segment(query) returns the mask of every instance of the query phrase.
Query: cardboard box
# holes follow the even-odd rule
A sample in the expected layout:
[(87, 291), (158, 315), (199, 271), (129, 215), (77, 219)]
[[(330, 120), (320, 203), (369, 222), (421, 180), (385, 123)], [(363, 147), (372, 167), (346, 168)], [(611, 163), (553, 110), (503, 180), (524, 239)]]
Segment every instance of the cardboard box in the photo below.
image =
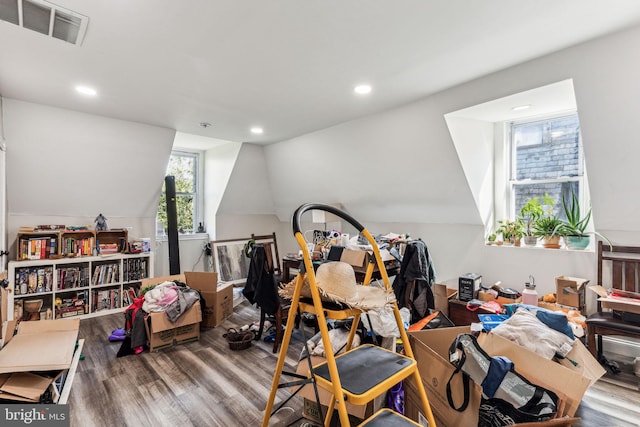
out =
[(187, 342), (198, 340), (200, 335), (200, 324), (202, 317), (200, 303), (197, 302), (179, 317), (175, 323), (171, 322), (167, 317), (165, 312), (150, 313), (145, 322), (150, 351), (156, 351), (160, 349)]
[[(303, 403), (303, 417), (324, 426), (324, 418), (321, 419), (317, 403), (315, 400), (304, 398)], [(328, 427), (339, 427), (340, 423), (338, 411), (335, 409)], [(349, 414), (350, 425), (354, 426), (362, 423), (363, 419), (357, 417), (351, 414)], [(326, 416), (328, 408), (326, 405), (321, 405), (322, 409), (322, 417)]]
[[(359, 419), (364, 419), (370, 416), (375, 412), (382, 407), (386, 394), (385, 393), (372, 400), (366, 405), (356, 405), (346, 402), (347, 412)], [(317, 402), (312, 384), (307, 384), (301, 388), (297, 395), (302, 397), (310, 401), (314, 404)], [(330, 392), (318, 386), (318, 393), (321, 405), (324, 405), (323, 410), (325, 414), (332, 395)], [(306, 357), (300, 361), (297, 368), (296, 373), (300, 375), (310, 376)], [(311, 362), (313, 366), (318, 365), (326, 360), (322, 357), (311, 356)], [(294, 392), (297, 387), (293, 387), (290, 391)], [(317, 404), (314, 411), (317, 413)]]
[(588, 288), (599, 296), (598, 301), (600, 301), (603, 308), (629, 313), (640, 314), (640, 294), (625, 291), (624, 294), (630, 296), (611, 296), (607, 290), (603, 287), (598, 285), (595, 285)]
[(20, 321), (16, 335), (0, 350), (0, 373), (47, 371), (69, 369), (72, 361), (78, 334), (80, 319), (45, 320), (39, 321)]
[(168, 281), (178, 280), (199, 291), (204, 299), (206, 306), (200, 308), (203, 312), (204, 327), (214, 327), (220, 324), (233, 313), (233, 285), (229, 283), (218, 283), (218, 273), (212, 272), (185, 272), (185, 274), (146, 279), (142, 280), (142, 288), (149, 285), (153, 285)]
[[(505, 356), (514, 362), (516, 371), (533, 383), (553, 391), (566, 398), (564, 408), (560, 416), (573, 417), (587, 388), (606, 372), (580, 341), (576, 341), (573, 349), (561, 363), (548, 360), (533, 353), (504, 338), (489, 333), (480, 335), (478, 342), (490, 356)], [(477, 414), (481, 392), (478, 386), (471, 389), (469, 407), (462, 414), (449, 407), (446, 395), (446, 385), (454, 368), (448, 361), (449, 347), (458, 333), (468, 333), (468, 327), (416, 331), (409, 333), (411, 343), (431, 406), (434, 416), (443, 421), (445, 426), (477, 425)], [(462, 402), (462, 388), (453, 382), (454, 402)], [(408, 388), (412, 387), (407, 380)], [(577, 364), (575, 366), (569, 360)]]
[(583, 311), (585, 307), (585, 292), (586, 286), (589, 282), (589, 279), (585, 279), (566, 276), (558, 276), (555, 278), (556, 286), (557, 304), (573, 307)]
[[(340, 261), (345, 262), (353, 266), (355, 271), (364, 272), (374, 255), (372, 251), (353, 250), (349, 249), (344, 249), (341, 254)], [(379, 250), (383, 262), (392, 261), (396, 259), (385, 249)], [(378, 270), (377, 264), (374, 267), (374, 271)]]
[[(455, 369), (449, 361), (449, 347), (458, 334), (470, 332), (469, 326), (464, 327), (444, 328), (412, 332), (409, 332), (409, 341), (418, 365), (419, 372), (437, 425), (446, 427), (465, 426), (478, 426), (478, 410), (481, 398), (481, 392), (480, 387), (471, 382), (469, 405), (465, 411), (459, 412), (450, 407), (447, 399), (446, 386)], [(414, 421), (418, 421), (417, 414), (422, 412), (415, 384), (410, 378), (403, 382), (405, 386), (405, 396), (413, 396), (413, 406), (405, 399), (405, 414)], [(463, 392), (461, 375), (457, 375), (452, 381), (453, 401), (459, 405), (463, 402)]]
[(447, 316), (449, 316), (449, 300), (456, 297), (458, 290), (447, 287), (446, 281), (445, 283), (439, 284), (438, 283), (434, 284), (434, 297), (435, 309), (441, 311)]
[(186, 284), (193, 289), (200, 291), (206, 305), (203, 309), (203, 327), (214, 327), (220, 324), (233, 313), (233, 285), (229, 283), (218, 283), (218, 274), (214, 272), (185, 272)]

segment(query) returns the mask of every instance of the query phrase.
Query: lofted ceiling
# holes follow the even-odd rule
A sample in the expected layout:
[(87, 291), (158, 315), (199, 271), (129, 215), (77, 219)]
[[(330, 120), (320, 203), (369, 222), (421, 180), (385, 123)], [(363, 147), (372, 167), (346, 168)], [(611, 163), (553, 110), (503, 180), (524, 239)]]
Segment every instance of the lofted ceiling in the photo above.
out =
[[(77, 46), (0, 20), (0, 96), (175, 129), (179, 132), (230, 141), (264, 144), (285, 140), (377, 112), (387, 110), (484, 75), (575, 44), (640, 23), (640, 2), (636, 0), (486, 0), (482, 1), (460, 0), (339, 0), (317, 1), (283, 0), (258, 1), (200, 0), (180, 1), (170, 0), (55, 0), (55, 4), (89, 17), (85, 38)], [(90, 99), (73, 91), (78, 83), (96, 88), (98, 95)], [(352, 90), (358, 83), (370, 83), (374, 90), (367, 96), (356, 96)], [(253, 135), (249, 129), (255, 125), (264, 128), (263, 135)], [(13, 0), (0, 0), (0, 7)]]

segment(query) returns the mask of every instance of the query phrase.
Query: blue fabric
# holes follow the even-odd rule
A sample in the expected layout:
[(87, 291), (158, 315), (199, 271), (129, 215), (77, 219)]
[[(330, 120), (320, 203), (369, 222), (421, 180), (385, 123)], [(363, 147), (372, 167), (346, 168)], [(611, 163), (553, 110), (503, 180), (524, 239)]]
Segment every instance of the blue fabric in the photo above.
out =
[(513, 370), (514, 366), (513, 362), (505, 356), (496, 356), (491, 358), (488, 372), (481, 385), (483, 390), (483, 394), (490, 398), (494, 396), (505, 376), (509, 371)]
[(553, 329), (566, 335), (570, 338), (575, 339), (572, 328), (569, 326), (567, 318), (565, 314), (556, 312), (539, 309), (536, 313), (536, 317), (546, 325)]

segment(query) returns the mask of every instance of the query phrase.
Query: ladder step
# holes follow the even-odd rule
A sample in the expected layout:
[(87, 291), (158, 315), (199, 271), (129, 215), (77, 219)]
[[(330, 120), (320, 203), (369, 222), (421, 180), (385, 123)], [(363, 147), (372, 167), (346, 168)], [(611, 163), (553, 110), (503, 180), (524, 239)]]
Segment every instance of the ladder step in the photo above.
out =
[(359, 427), (402, 427), (421, 426), (421, 425), (410, 419), (387, 408), (382, 408), (358, 426)]
[[(347, 396), (347, 400), (355, 405), (364, 404), (383, 393), (415, 371), (416, 367), (415, 360), (377, 346), (365, 344), (337, 357), (336, 364), (342, 388)], [(331, 389), (331, 380), (327, 363), (326, 362), (314, 368), (317, 384), (326, 389)]]

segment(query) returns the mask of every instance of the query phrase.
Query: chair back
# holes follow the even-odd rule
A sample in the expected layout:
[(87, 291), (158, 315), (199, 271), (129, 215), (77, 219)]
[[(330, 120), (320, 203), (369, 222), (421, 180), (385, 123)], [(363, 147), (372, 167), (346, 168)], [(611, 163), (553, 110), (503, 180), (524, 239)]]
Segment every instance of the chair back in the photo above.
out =
[(251, 234), (251, 240), (255, 241), (256, 244), (262, 245), (265, 249), (265, 257), (266, 255), (269, 270), (276, 276), (281, 276), (282, 272), (280, 264), (280, 260), (278, 250), (276, 236), (275, 232), (267, 235), (259, 235)]
[[(606, 288), (611, 288), (620, 291), (634, 292), (636, 293), (640, 292), (640, 247), (620, 246), (615, 246), (603, 245), (603, 241), (598, 241), (598, 271), (597, 284)], [(602, 311), (601, 302), (598, 300), (597, 305), (598, 312)], [(606, 272), (607, 281), (603, 279)]]

